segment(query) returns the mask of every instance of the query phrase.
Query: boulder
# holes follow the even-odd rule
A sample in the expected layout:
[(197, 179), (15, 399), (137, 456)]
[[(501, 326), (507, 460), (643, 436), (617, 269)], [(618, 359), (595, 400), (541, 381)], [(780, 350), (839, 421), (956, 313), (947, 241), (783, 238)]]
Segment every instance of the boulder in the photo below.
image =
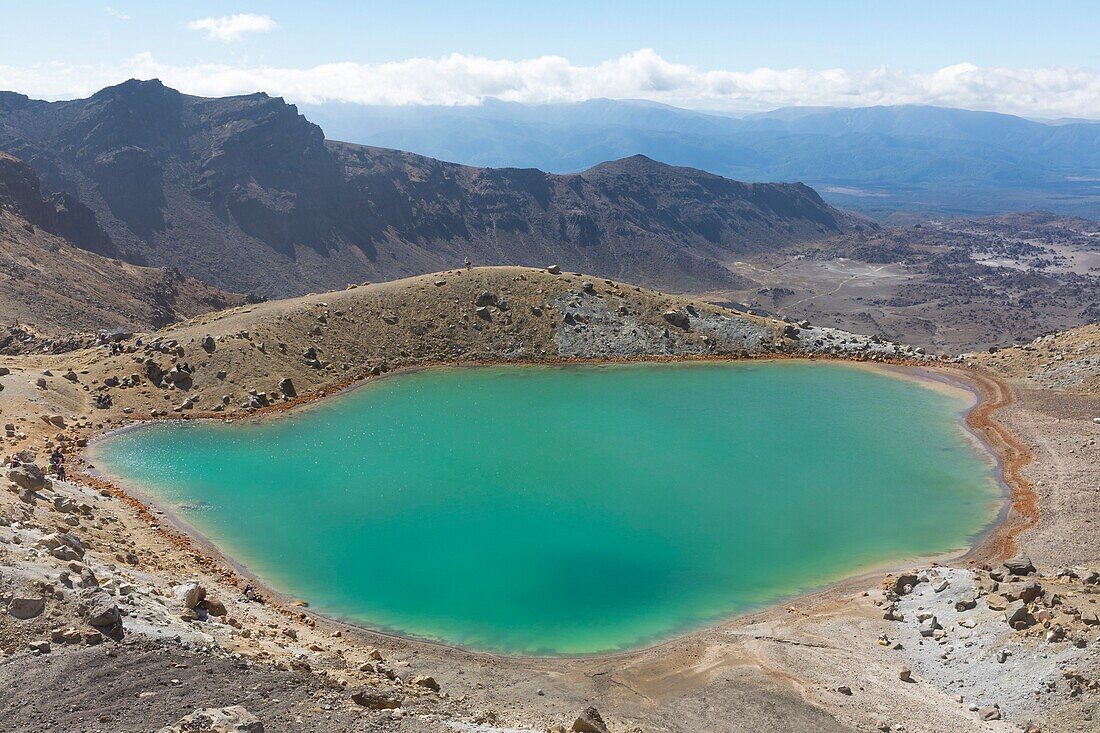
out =
[(213, 353), (216, 347), (214, 339), (211, 335), (205, 335), (201, 341), (201, 348), (208, 353)]
[(955, 600), (955, 608), (957, 612), (961, 612), (975, 608), (977, 604), (977, 599), (972, 593), (965, 593)]
[(39, 616), (44, 612), (45, 606), (45, 599), (40, 597), (18, 596), (12, 598), (8, 604), (8, 613), (12, 616), (18, 619), (25, 620)]
[(377, 691), (364, 689), (356, 692), (352, 694), (351, 699), (357, 704), (363, 707), (373, 710), (377, 710), (396, 709), (401, 707), (401, 701)]
[(13, 467), (8, 471), (8, 479), (24, 490), (32, 491), (36, 491), (51, 487), (50, 483), (41, 468), (35, 464), (26, 464)]
[(1033, 581), (1026, 582), (1006, 583), (1001, 585), (998, 590), (1006, 598), (1010, 601), (1018, 600), (1022, 600), (1026, 603), (1030, 603), (1034, 601), (1043, 594), (1043, 589), (1039, 582)]
[(227, 615), (227, 610), (224, 604), (220, 601), (211, 597), (207, 596), (197, 605), (206, 610), (209, 615), (223, 617)]
[(571, 728), (574, 733), (609, 733), (606, 725), (597, 709), (593, 707), (587, 707), (575, 720)]
[(77, 536), (70, 533), (53, 533), (39, 538), (38, 546), (47, 550), (53, 556), (64, 561), (82, 560), (85, 553), (85, 548), (82, 542)]
[(441, 689), (439, 684), (431, 675), (416, 675), (411, 681), (412, 684), (438, 692)]
[(155, 386), (161, 386), (164, 378), (164, 373), (161, 367), (156, 362), (150, 359), (145, 362), (145, 375)]
[(1014, 575), (1023, 576), (1033, 573), (1036, 569), (1031, 560), (1026, 554), (1021, 553), (1015, 557), (1005, 561), (1002, 565)]
[(288, 397), (292, 398), (297, 396), (297, 393), (291, 378), (285, 376), (279, 383), (279, 389), (282, 394)]
[(986, 721), (1000, 720), (1002, 715), (998, 705), (995, 704), (990, 706), (984, 706), (978, 710), (978, 714), (981, 720)]
[(189, 581), (173, 587), (173, 597), (186, 608), (190, 609), (194, 609), (206, 598), (206, 591), (204, 587), (196, 581)]
[(688, 314), (682, 311), (670, 309), (662, 313), (662, 318), (667, 322), (672, 325), (685, 330), (690, 329), (690, 320)]
[(918, 584), (919, 580), (918, 576), (914, 573), (903, 573), (896, 578), (891, 586), (891, 590), (898, 595), (903, 595), (907, 593)]
[(562, 272), (558, 265), (551, 265), (546, 268), (546, 270), (549, 274), (558, 275)]
[(1026, 624), (1029, 615), (1027, 605), (1023, 600), (1015, 600), (1008, 604), (1004, 611), (1005, 619), (1009, 626), (1016, 627), (1016, 625), (1021, 623)]
[(261, 721), (242, 706), (237, 705), (227, 707), (198, 710), (179, 720), (175, 725), (162, 728), (157, 733), (263, 733), (264, 727)]
[(91, 626), (99, 628), (113, 627), (121, 622), (121, 617), (118, 609), (111, 595), (102, 589), (94, 588), (82, 592), (82, 603), (87, 621)]

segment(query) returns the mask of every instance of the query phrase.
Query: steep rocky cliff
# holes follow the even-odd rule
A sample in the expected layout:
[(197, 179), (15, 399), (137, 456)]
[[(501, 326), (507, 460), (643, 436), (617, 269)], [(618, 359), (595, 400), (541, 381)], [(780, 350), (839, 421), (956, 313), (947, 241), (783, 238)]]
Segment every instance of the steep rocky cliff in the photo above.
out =
[(0, 326), (7, 328), (0, 335), (0, 351), (7, 353), (46, 345), (42, 338), (74, 330), (83, 331), (161, 327), (185, 317), (243, 303), (245, 298), (218, 290), (167, 268), (141, 267), (94, 253), (93, 246), (111, 252), (112, 244), (91, 211), (70, 196), (46, 192), (32, 169), (21, 161), (0, 152)]

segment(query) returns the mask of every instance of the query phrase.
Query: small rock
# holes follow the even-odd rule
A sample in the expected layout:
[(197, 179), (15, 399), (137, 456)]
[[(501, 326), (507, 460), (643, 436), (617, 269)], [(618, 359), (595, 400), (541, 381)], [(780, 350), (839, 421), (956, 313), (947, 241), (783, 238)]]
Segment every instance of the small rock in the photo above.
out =
[(1001, 720), (1002, 715), (998, 705), (994, 704), (994, 705), (982, 707), (978, 710), (978, 714), (982, 721), (986, 721)]
[(898, 676), (901, 681), (906, 682), (913, 682), (911, 670), (907, 666), (903, 666), (899, 671)]

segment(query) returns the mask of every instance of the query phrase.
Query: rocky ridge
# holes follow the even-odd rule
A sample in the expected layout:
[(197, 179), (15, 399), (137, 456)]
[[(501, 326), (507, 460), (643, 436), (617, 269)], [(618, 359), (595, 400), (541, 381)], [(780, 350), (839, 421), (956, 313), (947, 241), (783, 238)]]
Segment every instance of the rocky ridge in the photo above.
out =
[(605, 164), (575, 175), (550, 175), (534, 169), (490, 169), (461, 166), (401, 152), (325, 141), (323, 132), (282, 100), (262, 94), (213, 99), (184, 95), (156, 81), (129, 81), (80, 100), (46, 102), (0, 92), (0, 150), (24, 159), (52, 190), (63, 191), (91, 209), (120, 257), (130, 263), (170, 267), (225, 290), (283, 297), (369, 279), (388, 279), (453, 267), (469, 257), (479, 264), (538, 264), (556, 260), (566, 267), (663, 287), (730, 286), (736, 279), (721, 263), (732, 254), (820, 238), (858, 226), (874, 226), (827, 206), (813, 190), (800, 184), (747, 184), (638, 157)]
[[(400, 368), (446, 363), (553, 362), (578, 359), (715, 358), (777, 356), (816, 356), (887, 361), (932, 361), (917, 349), (803, 322), (777, 321), (580, 274), (567, 274), (557, 268), (480, 268), (453, 271), (276, 302), (245, 306), (193, 319), (150, 334), (136, 334), (68, 355), (69, 371), (35, 370), (13, 362), (12, 379), (22, 380), (41, 413), (47, 403), (53, 413), (85, 412), (96, 421), (247, 412), (268, 408)], [(9, 438), (36, 432), (47, 424), (24, 426), (17, 422)]]

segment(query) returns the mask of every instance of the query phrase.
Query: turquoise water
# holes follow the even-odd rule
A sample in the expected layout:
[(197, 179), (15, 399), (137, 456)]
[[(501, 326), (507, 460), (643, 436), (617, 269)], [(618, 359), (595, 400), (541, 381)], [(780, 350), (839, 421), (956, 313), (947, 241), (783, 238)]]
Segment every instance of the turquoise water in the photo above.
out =
[(452, 368), (396, 375), (283, 417), (259, 422), (160, 424), (123, 433), (95, 444), (93, 459), (102, 471), (151, 494), (274, 588), (309, 600), (317, 610), (379, 628), (485, 650), (515, 653), (592, 653), (642, 646), (797, 593), (882, 562), (962, 548), (995, 517), (1000, 493), (993, 462), (960, 427), (965, 399), (906, 380), (847, 365), (797, 362), (710, 364)]

